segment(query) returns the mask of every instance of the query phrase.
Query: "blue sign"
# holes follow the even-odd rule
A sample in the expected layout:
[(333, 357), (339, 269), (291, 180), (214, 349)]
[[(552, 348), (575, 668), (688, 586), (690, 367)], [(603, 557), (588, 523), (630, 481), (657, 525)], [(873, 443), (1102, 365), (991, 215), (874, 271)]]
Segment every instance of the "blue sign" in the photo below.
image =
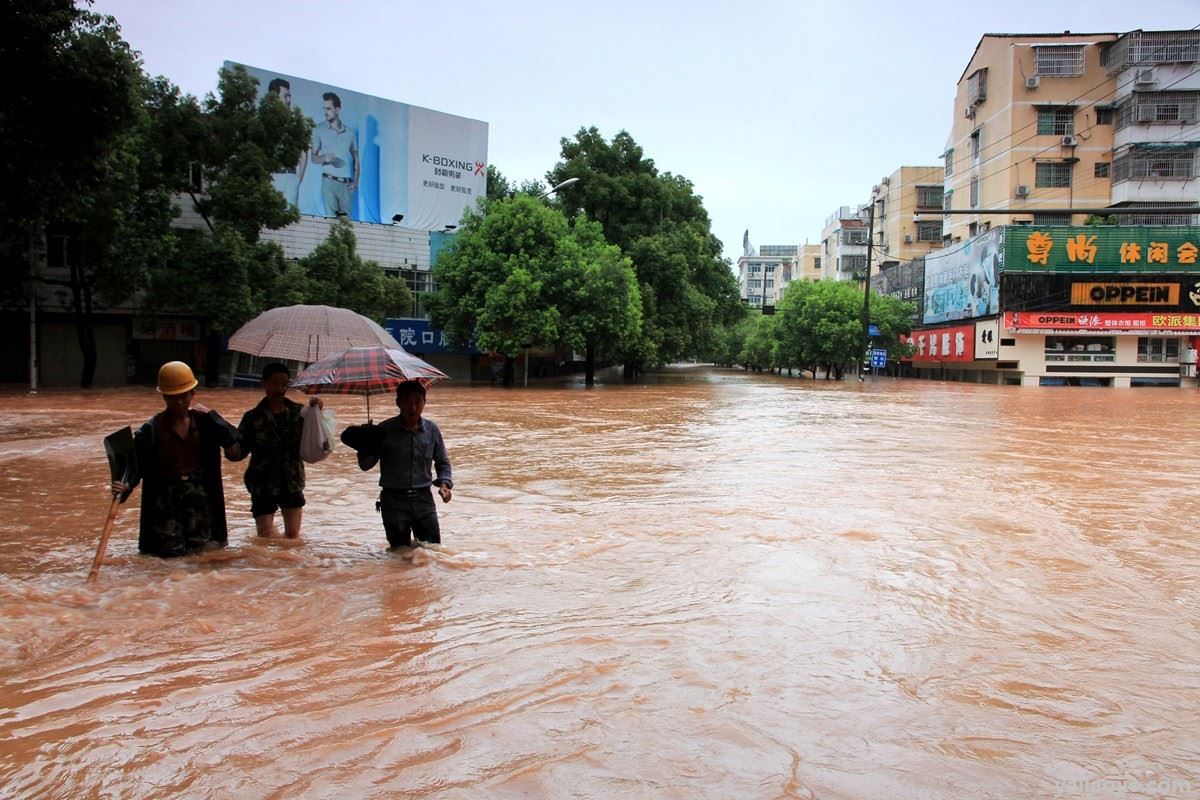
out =
[(887, 353), (886, 349), (876, 348), (872, 350), (871, 357), (871, 364), (872, 368), (885, 368), (887, 364)]
[(873, 337), (877, 337), (880, 335), (880, 331), (877, 325), (869, 324), (868, 327), (868, 336)]
[(400, 344), (405, 350), (420, 355), (435, 353), (472, 353), (479, 352), (473, 347), (451, 347), (443, 331), (433, 328), (428, 319), (408, 318), (388, 318), (385, 322), (385, 328)]

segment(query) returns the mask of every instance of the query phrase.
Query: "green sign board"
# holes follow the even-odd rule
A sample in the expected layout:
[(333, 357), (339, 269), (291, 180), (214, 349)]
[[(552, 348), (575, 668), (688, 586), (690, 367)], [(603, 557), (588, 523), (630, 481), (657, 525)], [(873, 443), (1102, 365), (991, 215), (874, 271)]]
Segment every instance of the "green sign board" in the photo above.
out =
[(1003, 271), (1010, 272), (1167, 273), (1200, 273), (1200, 228), (1189, 226), (1148, 226), (1058, 227), (1010, 226), (1005, 229), (1005, 258)]

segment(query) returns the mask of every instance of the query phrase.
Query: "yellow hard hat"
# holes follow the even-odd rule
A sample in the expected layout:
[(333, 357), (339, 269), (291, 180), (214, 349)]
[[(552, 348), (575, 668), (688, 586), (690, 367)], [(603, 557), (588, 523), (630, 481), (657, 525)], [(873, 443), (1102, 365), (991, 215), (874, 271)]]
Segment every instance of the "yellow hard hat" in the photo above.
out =
[(185, 363), (181, 361), (172, 361), (163, 365), (158, 372), (158, 378), (157, 391), (163, 395), (177, 395), (185, 393), (195, 388), (199, 384), (191, 368)]

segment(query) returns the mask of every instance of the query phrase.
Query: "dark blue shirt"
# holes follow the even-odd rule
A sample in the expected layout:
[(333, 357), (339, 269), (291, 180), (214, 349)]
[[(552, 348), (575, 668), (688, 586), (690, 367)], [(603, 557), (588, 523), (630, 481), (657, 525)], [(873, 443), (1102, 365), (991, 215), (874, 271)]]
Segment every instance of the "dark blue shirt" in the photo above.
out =
[[(432, 421), (421, 417), (417, 431), (409, 431), (404, 427), (401, 417), (397, 415), (380, 423), (379, 428), (384, 436), (378, 451), (374, 453), (360, 453), (358, 457), (359, 466), (363, 469), (368, 469), (376, 463), (380, 464), (380, 487), (392, 489), (413, 489), (426, 488), (432, 485), (444, 485), (452, 489), (451, 464), (439, 427)], [(432, 468), (436, 468), (436, 480)]]

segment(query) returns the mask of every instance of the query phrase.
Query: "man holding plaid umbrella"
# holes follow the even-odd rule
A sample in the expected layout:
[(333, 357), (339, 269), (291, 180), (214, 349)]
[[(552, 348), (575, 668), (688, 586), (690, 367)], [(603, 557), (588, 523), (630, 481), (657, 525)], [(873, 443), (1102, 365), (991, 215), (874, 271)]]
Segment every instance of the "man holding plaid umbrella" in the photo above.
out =
[(420, 381), (410, 380), (399, 384), (396, 389), (396, 404), (401, 413), (377, 425), (369, 424), (349, 427), (342, 433), (341, 440), (357, 451), (359, 467), (365, 471), (379, 463), (381, 492), (376, 509), (380, 511), (390, 549), (411, 546), (414, 535), (418, 543), (440, 543), (440, 525), (431, 490), (435, 485), (443, 502), (450, 502), (452, 495), (451, 463), (439, 428), (436, 423), (422, 416), (426, 400), (426, 388)]

